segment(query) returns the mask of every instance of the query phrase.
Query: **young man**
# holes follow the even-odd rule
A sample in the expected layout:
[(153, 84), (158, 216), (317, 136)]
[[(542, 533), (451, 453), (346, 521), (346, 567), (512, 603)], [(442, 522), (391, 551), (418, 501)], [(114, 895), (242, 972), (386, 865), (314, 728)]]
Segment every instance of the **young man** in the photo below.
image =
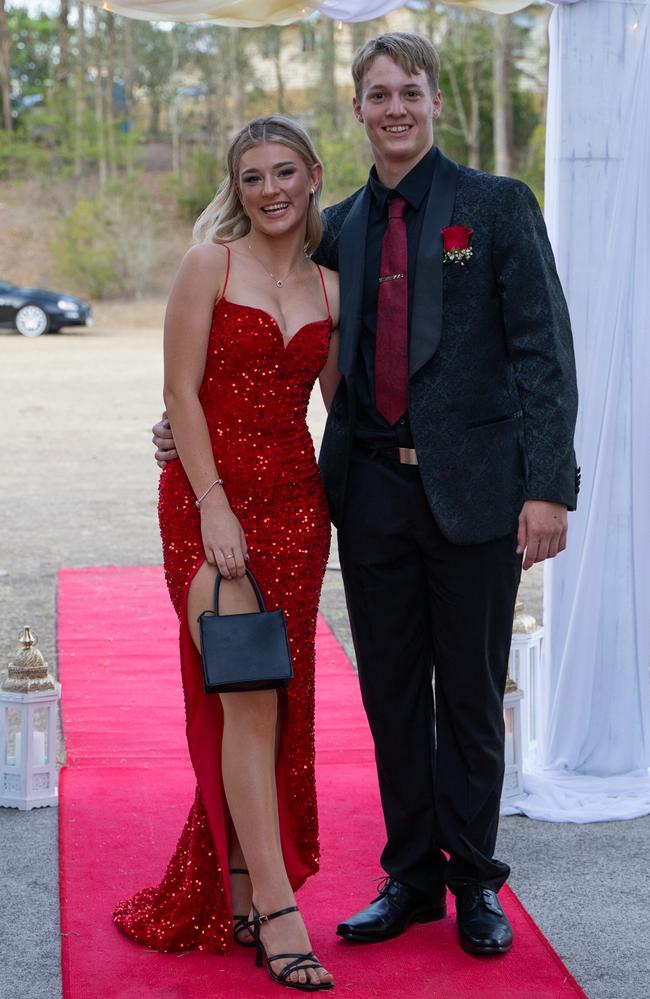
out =
[[(330, 412), (319, 459), (334, 523), (338, 528), (340, 558), (364, 704), (374, 739), (387, 842), (380, 861), (388, 879), (370, 906), (338, 925), (338, 935), (359, 942), (378, 942), (401, 934), (410, 924), (444, 917), (446, 886), (455, 894), (460, 944), (472, 954), (502, 953), (510, 948), (513, 936), (496, 894), (510, 873), (507, 865), (494, 857), (503, 769), (503, 698), (515, 600), (521, 569), (555, 555), (566, 546), (567, 510), (575, 507), (579, 476), (572, 445), (577, 399), (569, 318), (541, 214), (532, 193), (520, 181), (490, 176), (452, 163), (433, 144), (433, 124), (441, 110), (437, 55), (429, 43), (415, 35), (393, 32), (367, 42), (353, 60), (355, 116), (364, 124), (375, 158), (367, 186), (326, 212), (326, 233), (315, 259), (339, 271), (341, 284), (341, 382)], [(168, 446), (159, 424), (155, 442)]]

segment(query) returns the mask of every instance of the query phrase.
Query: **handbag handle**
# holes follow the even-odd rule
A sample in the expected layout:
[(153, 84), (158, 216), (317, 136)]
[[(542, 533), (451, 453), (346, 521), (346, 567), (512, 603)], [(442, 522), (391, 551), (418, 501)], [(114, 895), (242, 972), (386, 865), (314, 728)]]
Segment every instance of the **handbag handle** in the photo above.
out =
[[(253, 574), (250, 569), (246, 568), (246, 575), (250, 582), (258, 602), (260, 612), (266, 612), (265, 602), (259, 586)], [(219, 592), (221, 583), (223, 578), (220, 572), (217, 572), (214, 590), (214, 608), (213, 613), (219, 617)]]

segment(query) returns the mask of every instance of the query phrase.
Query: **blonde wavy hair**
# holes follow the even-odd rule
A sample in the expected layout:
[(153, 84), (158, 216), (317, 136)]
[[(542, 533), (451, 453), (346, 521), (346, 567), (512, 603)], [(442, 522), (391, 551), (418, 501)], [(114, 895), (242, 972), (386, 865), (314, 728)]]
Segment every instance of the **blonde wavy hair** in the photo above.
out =
[[(263, 143), (278, 142), (298, 154), (308, 169), (321, 163), (308, 134), (297, 122), (283, 115), (269, 115), (254, 119), (242, 128), (232, 140), (227, 157), (228, 174), (220, 186), (214, 198), (197, 219), (193, 231), (194, 242), (228, 243), (245, 235), (250, 231), (250, 221), (244, 210), (237, 191), (237, 182), (241, 158), (245, 152)], [(319, 204), (321, 188), (320, 183), (310, 200), (307, 216), (305, 240), (305, 252), (309, 255), (316, 249), (321, 240), (323, 228)]]

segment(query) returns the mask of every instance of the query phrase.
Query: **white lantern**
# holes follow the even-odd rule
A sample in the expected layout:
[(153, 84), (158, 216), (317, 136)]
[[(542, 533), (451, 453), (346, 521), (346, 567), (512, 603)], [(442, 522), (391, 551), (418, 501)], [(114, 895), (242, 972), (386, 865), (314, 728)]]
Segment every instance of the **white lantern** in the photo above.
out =
[(522, 708), (523, 692), (512, 679), (508, 676), (504, 701), (505, 742), (504, 747), (505, 768), (501, 802), (502, 806), (506, 806), (523, 794), (523, 754), (522, 731)]
[(522, 732), (524, 764), (531, 767), (535, 760), (539, 721), (539, 700), (540, 670), (544, 629), (538, 625), (534, 616), (525, 613), (523, 602), (518, 601), (515, 607), (515, 613), (508, 671), (510, 677), (523, 693), (522, 718)]
[(0, 806), (29, 810), (35, 807), (58, 804), (58, 782), (56, 752), (57, 722), (57, 709), (60, 698), (60, 685), (51, 675), (41, 653), (35, 647), (38, 640), (29, 627), (25, 627), (20, 639), (22, 647), (13, 662), (9, 664), (7, 676), (0, 687)]

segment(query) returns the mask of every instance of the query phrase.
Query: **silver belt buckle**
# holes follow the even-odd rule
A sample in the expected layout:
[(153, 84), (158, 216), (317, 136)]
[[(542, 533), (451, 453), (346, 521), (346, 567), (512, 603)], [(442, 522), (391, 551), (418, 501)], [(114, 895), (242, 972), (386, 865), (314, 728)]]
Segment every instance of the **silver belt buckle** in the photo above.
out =
[(418, 465), (417, 451), (413, 448), (407, 448), (399, 447), (399, 461), (401, 464), (414, 465)]

